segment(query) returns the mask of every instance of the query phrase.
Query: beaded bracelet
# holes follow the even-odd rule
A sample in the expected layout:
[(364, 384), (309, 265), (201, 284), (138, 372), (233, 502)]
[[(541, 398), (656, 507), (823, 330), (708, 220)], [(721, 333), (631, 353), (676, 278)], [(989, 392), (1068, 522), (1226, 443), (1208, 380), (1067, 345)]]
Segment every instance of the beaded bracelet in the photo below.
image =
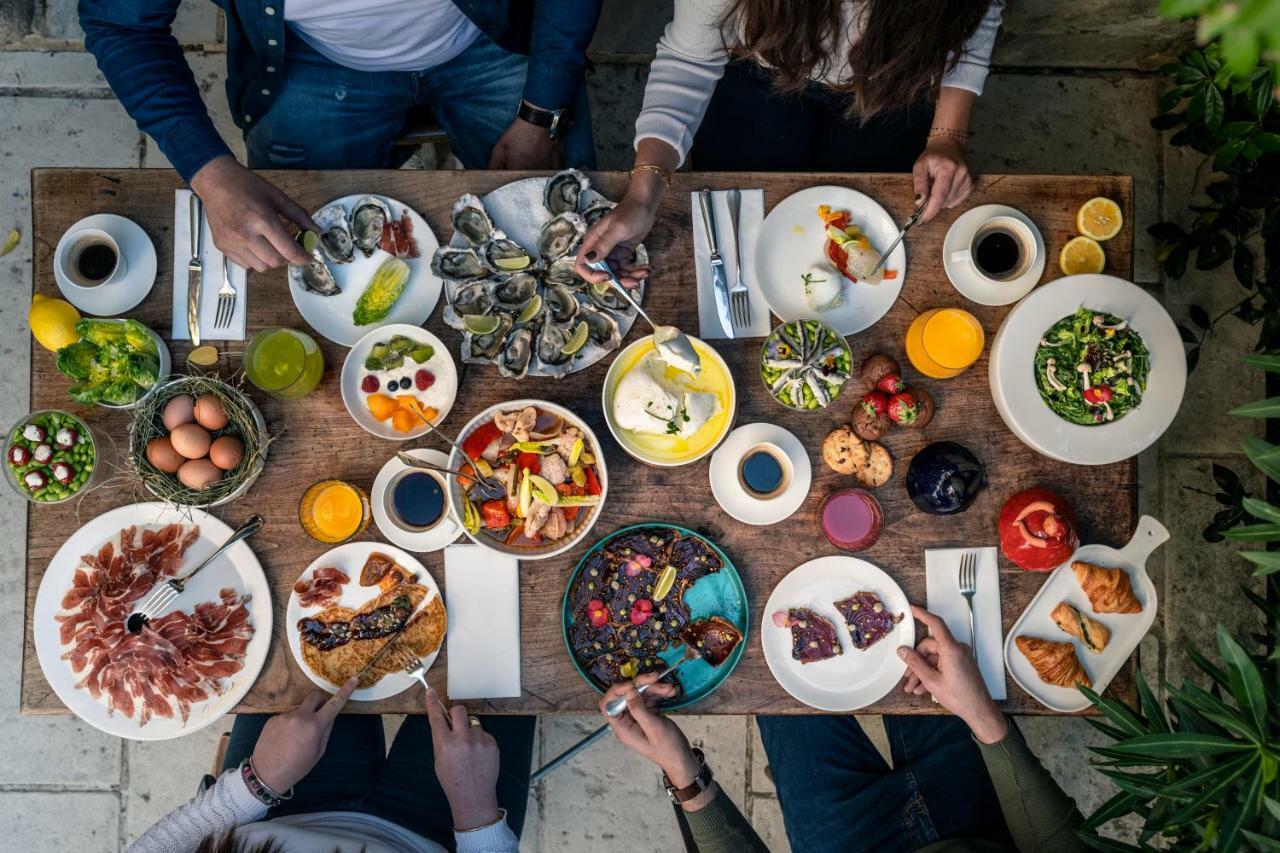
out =
[(285, 795), (278, 794), (259, 778), (251, 763), (251, 759), (247, 757), (240, 763), (240, 770), (242, 778), (250, 792), (261, 802), (269, 808), (274, 808), (280, 805), (283, 801), (292, 799), (294, 792), (292, 786)]
[(660, 166), (653, 164), (638, 164), (631, 169), (629, 173), (629, 178), (633, 180), (638, 172), (650, 172), (658, 175), (663, 180), (665, 189), (670, 189), (672, 182), (672, 173), (668, 170)]
[(944, 128), (940, 127), (931, 129), (928, 134), (928, 138), (942, 137), (952, 139), (963, 144), (968, 140), (970, 134), (966, 131), (950, 128)]

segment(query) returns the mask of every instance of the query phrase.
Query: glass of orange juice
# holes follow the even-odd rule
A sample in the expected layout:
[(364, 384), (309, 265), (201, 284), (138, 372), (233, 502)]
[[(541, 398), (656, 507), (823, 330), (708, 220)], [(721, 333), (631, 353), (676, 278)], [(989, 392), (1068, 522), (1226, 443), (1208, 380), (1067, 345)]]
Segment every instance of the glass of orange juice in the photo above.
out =
[(367, 494), (357, 486), (340, 480), (332, 479), (318, 482), (309, 487), (302, 497), (299, 509), (300, 522), (308, 534), (318, 541), (331, 544), (344, 542), (364, 531), (370, 523), (370, 506)]
[(920, 373), (930, 378), (943, 379), (958, 375), (979, 359), (985, 344), (985, 336), (980, 323), (970, 312), (957, 308), (935, 308), (920, 314), (909, 327), (906, 337), (905, 346), (909, 360)]

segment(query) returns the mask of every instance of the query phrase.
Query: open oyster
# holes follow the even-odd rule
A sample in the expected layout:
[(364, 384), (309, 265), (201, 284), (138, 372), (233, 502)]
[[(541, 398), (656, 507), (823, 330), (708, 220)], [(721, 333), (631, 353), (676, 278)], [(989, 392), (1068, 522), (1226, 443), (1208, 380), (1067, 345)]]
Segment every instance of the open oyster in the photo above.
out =
[(434, 255), (432, 261), (432, 271), (440, 278), (458, 282), (467, 282), (487, 278), (491, 272), (484, 264), (475, 250), (469, 248), (441, 247)]
[(493, 360), (502, 350), (506, 339), (513, 325), (510, 315), (502, 314), (499, 324), (493, 333), (481, 335), (468, 332), (464, 333), (462, 343), (462, 356), (464, 361), (470, 363), (487, 363)]
[(616, 207), (616, 203), (606, 199), (601, 198), (588, 204), (582, 209), (581, 214), (588, 228), (593, 227), (601, 217)]
[(539, 333), (537, 341), (537, 358), (549, 374), (558, 377), (566, 375), (569, 371), (573, 357), (563, 352), (571, 331), (568, 326), (555, 322), (546, 322)]
[(624, 312), (631, 308), (625, 297), (619, 293), (613, 286), (607, 283), (595, 283), (586, 289), (589, 297), (596, 306), (613, 311)]
[(497, 361), (500, 374), (506, 378), (523, 379), (527, 374), (532, 356), (533, 331), (528, 327), (521, 327), (508, 336)]
[(494, 237), (484, 247), (484, 259), (491, 269), (501, 273), (508, 273), (515, 272), (528, 268), (532, 263), (532, 259), (528, 251), (500, 231), (494, 231)]
[(494, 301), (500, 309), (518, 310), (524, 307), (537, 294), (538, 286), (538, 280), (532, 273), (522, 272), (499, 279), (492, 292)]
[(543, 226), (540, 233), (537, 247), (540, 256), (546, 260), (554, 260), (569, 255), (575, 251), (587, 229), (585, 220), (576, 213), (570, 211), (553, 216)]
[(319, 230), (320, 245), (328, 259), (341, 265), (353, 261), (355, 247), (346, 209), (339, 204), (331, 204), (322, 208), (312, 217)]
[(579, 288), (586, 285), (586, 281), (579, 276), (575, 269), (576, 257), (572, 256), (566, 256), (556, 259), (546, 266), (543, 276), (546, 283), (561, 285), (573, 288)]
[(455, 204), (452, 211), (452, 223), (456, 232), (461, 234), (474, 247), (483, 247), (491, 238), (495, 229), (492, 221), (479, 198), (471, 193), (462, 195)]
[(563, 285), (549, 285), (543, 290), (544, 310), (552, 322), (561, 323), (566, 323), (576, 316), (580, 308), (579, 303), (571, 290)]
[(618, 323), (612, 316), (589, 305), (581, 305), (577, 316), (588, 325), (589, 333), (589, 340), (610, 351), (621, 343), (621, 335)]
[(291, 282), (298, 284), (305, 290), (323, 296), (331, 296), (339, 293), (341, 289), (326, 262), (318, 247), (311, 254), (311, 259), (307, 265), (303, 266), (290, 265), (289, 270), (289, 278)]
[(391, 212), (384, 202), (374, 196), (366, 196), (356, 202), (352, 209), (351, 220), (351, 233), (355, 244), (366, 257), (370, 257), (381, 241), (384, 226), (391, 221)]
[(492, 284), (488, 281), (476, 281), (464, 285), (457, 290), (451, 302), (452, 309), (459, 315), (480, 315), (487, 314), (493, 306), (493, 300), (490, 292)]
[(554, 216), (567, 212), (577, 212), (583, 193), (591, 186), (588, 178), (581, 172), (575, 169), (566, 169), (549, 178), (544, 190), (544, 204), (548, 211)]

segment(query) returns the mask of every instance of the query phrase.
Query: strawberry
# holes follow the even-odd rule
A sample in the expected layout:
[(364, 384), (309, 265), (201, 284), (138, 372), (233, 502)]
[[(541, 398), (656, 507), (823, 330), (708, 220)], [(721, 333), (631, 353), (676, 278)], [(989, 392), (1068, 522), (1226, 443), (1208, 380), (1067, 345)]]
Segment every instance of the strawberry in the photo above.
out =
[(361, 384), (361, 389), (366, 393), (373, 393), (378, 391), (380, 387), (380, 380), (375, 376), (371, 374), (365, 376)]
[(893, 395), (889, 400), (888, 409), (888, 416), (894, 422), (905, 426), (913, 424), (919, 416), (919, 408), (914, 397), (910, 392), (902, 391)]
[(889, 402), (889, 396), (883, 392), (878, 390), (874, 390), (867, 393), (862, 397), (860, 405), (867, 414), (877, 417), (887, 414)]
[(414, 380), (417, 390), (424, 391), (430, 388), (435, 383), (435, 378), (433, 374), (424, 369), (419, 369), (415, 374)]
[(905, 384), (899, 374), (887, 374), (879, 379), (876, 384), (877, 389), (890, 397), (897, 394), (905, 389)]

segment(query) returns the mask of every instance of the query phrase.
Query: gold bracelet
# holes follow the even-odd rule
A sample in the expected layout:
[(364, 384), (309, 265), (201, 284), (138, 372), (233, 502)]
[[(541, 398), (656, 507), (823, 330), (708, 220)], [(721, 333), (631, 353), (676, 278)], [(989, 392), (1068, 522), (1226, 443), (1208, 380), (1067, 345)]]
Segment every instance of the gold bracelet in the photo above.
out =
[(629, 173), (629, 179), (634, 180), (637, 173), (644, 172), (648, 172), (656, 174), (663, 180), (665, 189), (670, 189), (672, 182), (672, 172), (660, 166), (653, 164), (638, 164), (631, 169)]
[(966, 131), (950, 128), (939, 127), (930, 129), (927, 138), (943, 137), (955, 140), (963, 144), (968, 140), (970, 134)]

